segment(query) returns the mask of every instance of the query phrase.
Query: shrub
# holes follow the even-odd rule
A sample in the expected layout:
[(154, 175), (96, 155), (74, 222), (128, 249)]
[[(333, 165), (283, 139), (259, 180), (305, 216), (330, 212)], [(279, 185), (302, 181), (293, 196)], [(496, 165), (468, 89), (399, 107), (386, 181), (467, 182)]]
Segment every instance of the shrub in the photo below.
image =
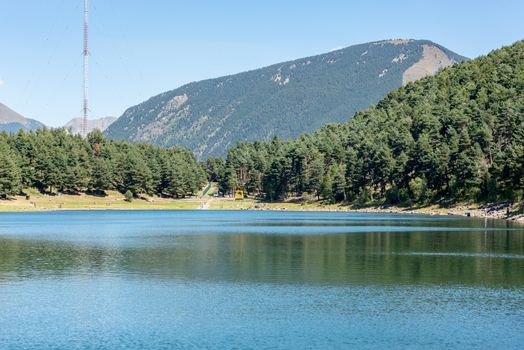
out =
[(124, 195), (125, 199), (125, 201), (130, 202), (132, 202), (133, 198), (133, 193), (129, 190), (127, 191), (126, 191)]
[(427, 195), (427, 183), (425, 179), (423, 178), (417, 177), (409, 181), (409, 187), (412, 193), (412, 197), (414, 202), (418, 203), (425, 202)]

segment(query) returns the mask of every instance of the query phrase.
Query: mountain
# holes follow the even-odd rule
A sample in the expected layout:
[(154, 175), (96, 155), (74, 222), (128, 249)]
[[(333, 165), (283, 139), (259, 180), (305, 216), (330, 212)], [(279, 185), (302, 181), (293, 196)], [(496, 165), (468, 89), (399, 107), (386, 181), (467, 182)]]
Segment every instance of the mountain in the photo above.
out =
[(305, 132), (312, 131), (328, 123), (345, 121), (356, 112), (376, 103), (390, 91), (407, 83), (437, 72), (441, 69), (466, 59), (430, 41), (422, 40), (388, 40), (353, 46), (319, 55), (277, 64), (267, 67), (230, 76), (190, 83), (174, 90), (157, 95), (142, 103), (126, 110), (124, 114), (105, 131), (110, 138), (153, 143), (164, 146), (178, 145), (191, 148), (199, 158), (225, 154), (227, 148), (242, 140), (268, 140), (277, 135), (285, 139), (295, 137)]
[[(105, 131), (113, 122), (118, 119), (115, 117), (108, 116), (97, 119), (89, 120), (87, 122), (87, 131), (88, 133), (96, 129), (101, 131)], [(83, 130), (83, 118), (74, 118), (64, 125), (64, 128), (74, 134), (81, 134)]]
[(413, 83), (392, 91), (376, 105), (358, 113), (346, 123), (327, 125), (312, 134), (304, 134), (294, 140), (283, 142), (275, 138), (271, 143), (255, 142), (242, 142), (229, 149), (227, 158), (221, 170), (216, 159), (207, 160), (207, 168), (213, 171), (223, 193), (239, 188), (256, 195), (262, 194), (271, 199), (307, 194), (311, 197), (319, 196), (328, 201), (348, 201), (362, 204), (372, 201), (404, 204), (404, 205), (474, 201), (502, 202), (507, 201), (521, 203), (520, 211), (524, 210), (524, 40), (497, 50), (485, 56), (461, 63)]
[(33, 130), (46, 127), (42, 123), (32, 119), (26, 118), (11, 109), (4, 104), (0, 103), (0, 131), (4, 131), (12, 133), (17, 132), (21, 129), (28, 131)]

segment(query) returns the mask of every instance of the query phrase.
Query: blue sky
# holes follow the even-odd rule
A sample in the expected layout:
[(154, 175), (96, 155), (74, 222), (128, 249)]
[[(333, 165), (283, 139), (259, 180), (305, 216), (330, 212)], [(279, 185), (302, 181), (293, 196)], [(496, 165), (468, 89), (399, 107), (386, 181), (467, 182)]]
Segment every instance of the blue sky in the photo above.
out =
[[(283, 61), (326, 52), (334, 48), (389, 38), (411, 38), (432, 40), (462, 55), (474, 57), (524, 38), (524, 1), (455, 1), (442, 0), (438, 2), (410, 1), (283, 1), (263, 0), (257, 1), (91, 0), (91, 17), (90, 97), (91, 117), (120, 116), (125, 109), (159, 93), (193, 81), (235, 73)], [(51, 126), (61, 126), (71, 118), (81, 116), (82, 102), (82, 0), (1, 0), (0, 5), (0, 101), (27, 117), (37, 119)]]

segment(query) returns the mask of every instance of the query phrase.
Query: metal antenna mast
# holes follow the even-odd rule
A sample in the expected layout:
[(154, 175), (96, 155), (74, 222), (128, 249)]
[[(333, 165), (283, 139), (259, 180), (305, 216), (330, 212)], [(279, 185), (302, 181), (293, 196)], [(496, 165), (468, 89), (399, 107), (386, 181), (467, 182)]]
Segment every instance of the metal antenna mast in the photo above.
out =
[(87, 129), (88, 107), (88, 58), (89, 54), (88, 39), (88, 19), (89, 5), (88, 0), (84, 0), (84, 38), (83, 61), (83, 124), (82, 128), (83, 136), (87, 136)]

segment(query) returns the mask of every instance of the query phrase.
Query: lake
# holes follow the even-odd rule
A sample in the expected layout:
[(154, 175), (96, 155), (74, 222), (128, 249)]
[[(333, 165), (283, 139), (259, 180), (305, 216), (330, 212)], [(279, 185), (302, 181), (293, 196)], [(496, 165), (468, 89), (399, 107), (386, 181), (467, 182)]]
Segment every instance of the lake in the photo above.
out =
[(389, 214), (225, 211), (86, 211), (82, 212), (0, 213), (0, 349), (56, 348), (107, 349), (143, 348), (154, 349), (264, 349), (452, 348), (524, 349), (524, 226), (501, 221), (468, 218)]

